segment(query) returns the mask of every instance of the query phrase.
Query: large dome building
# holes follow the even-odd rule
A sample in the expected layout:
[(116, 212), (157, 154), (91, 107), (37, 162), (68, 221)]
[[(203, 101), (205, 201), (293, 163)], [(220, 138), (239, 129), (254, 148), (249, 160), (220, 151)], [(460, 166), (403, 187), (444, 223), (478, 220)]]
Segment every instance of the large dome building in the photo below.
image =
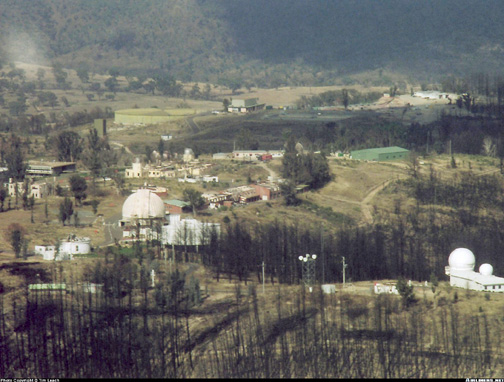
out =
[(164, 204), (161, 198), (149, 189), (139, 189), (127, 198), (123, 205), (122, 212), (123, 220), (146, 220), (160, 218), (165, 218), (165, 209)]
[(473, 271), (475, 266), (475, 257), (473, 253), (469, 249), (463, 248), (457, 248), (450, 254), (449, 259), (449, 265), (450, 269), (454, 270), (463, 271)]
[(495, 292), (504, 292), (504, 278), (493, 275), (493, 267), (489, 264), (482, 264), (479, 268), (479, 272), (474, 271), (476, 260), (474, 254), (469, 249), (463, 248), (458, 248), (451, 252), (448, 261), (449, 265), (445, 269), (446, 275), (450, 276), (450, 285), (466, 289)]
[(165, 220), (165, 206), (161, 198), (151, 190), (147, 189), (139, 189), (127, 198), (122, 207), (122, 215), (121, 226), (125, 227), (123, 234), (123, 238), (131, 238), (136, 236), (136, 232), (139, 228), (140, 239), (144, 239), (148, 237), (155, 238), (157, 237), (155, 230), (156, 225), (163, 225)]

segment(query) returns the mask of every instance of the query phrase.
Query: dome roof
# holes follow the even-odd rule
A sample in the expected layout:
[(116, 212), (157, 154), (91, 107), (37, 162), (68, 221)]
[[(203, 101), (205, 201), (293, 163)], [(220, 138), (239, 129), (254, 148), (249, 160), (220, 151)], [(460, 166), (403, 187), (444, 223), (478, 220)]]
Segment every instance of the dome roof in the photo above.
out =
[(487, 276), (491, 276), (493, 273), (493, 266), (487, 263), (483, 264), (479, 267), (479, 273), (482, 275)]
[(469, 271), (473, 271), (475, 264), (475, 257), (473, 253), (469, 249), (463, 248), (457, 248), (450, 254), (449, 259), (449, 264), (450, 268), (454, 270)]
[(122, 212), (123, 219), (139, 219), (160, 218), (164, 218), (165, 214), (165, 207), (161, 198), (149, 189), (139, 189), (127, 198), (123, 205)]

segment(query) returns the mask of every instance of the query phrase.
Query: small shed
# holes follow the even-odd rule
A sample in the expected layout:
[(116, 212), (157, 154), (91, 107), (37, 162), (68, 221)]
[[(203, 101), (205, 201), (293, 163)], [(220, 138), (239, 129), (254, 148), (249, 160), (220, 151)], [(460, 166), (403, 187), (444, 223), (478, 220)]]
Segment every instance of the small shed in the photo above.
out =
[(409, 150), (396, 146), (391, 147), (375, 148), (361, 150), (351, 151), (351, 157), (352, 159), (372, 161), (385, 161), (402, 160), (406, 160), (409, 158), (410, 152)]

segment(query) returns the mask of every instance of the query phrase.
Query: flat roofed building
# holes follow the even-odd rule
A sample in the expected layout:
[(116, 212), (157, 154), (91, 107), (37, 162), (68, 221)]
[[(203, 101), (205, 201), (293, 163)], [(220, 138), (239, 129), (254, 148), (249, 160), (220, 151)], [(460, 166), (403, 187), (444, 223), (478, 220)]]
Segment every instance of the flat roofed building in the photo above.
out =
[(257, 192), (254, 187), (248, 186), (237, 186), (239, 187), (230, 188), (224, 191), (222, 194), (227, 196), (227, 200), (231, 200), (235, 202), (243, 203), (247, 203), (259, 200), (261, 198)]
[(267, 155), (269, 154), (274, 158), (282, 158), (284, 153), (283, 150), (234, 150), (231, 154), (231, 159), (239, 160), (252, 161), (259, 161), (263, 155)]
[(251, 185), (256, 191), (259, 196), (260, 196), (261, 200), (271, 200), (276, 198), (280, 196), (281, 194), (280, 188), (279, 186), (275, 184), (262, 183), (260, 184), (255, 184)]
[(351, 157), (352, 159), (372, 161), (382, 161), (403, 160), (407, 160), (410, 154), (409, 150), (395, 146), (391, 146), (393, 147), (375, 148), (361, 150), (351, 151)]
[(229, 153), (216, 153), (212, 155), (212, 159), (217, 160), (222, 160), (231, 159), (231, 154)]
[(264, 154), (266, 154), (266, 150), (236, 150), (232, 152), (232, 159), (248, 161), (259, 161), (260, 157)]
[(76, 162), (29, 162), (27, 168), (26, 173), (30, 175), (39, 175), (43, 176), (45, 175), (52, 176), (56, 176), (62, 173), (72, 173), (76, 171)]
[(231, 105), (228, 106), (228, 112), (250, 112), (265, 109), (265, 103), (261, 104), (258, 102), (258, 98), (249, 98), (245, 99), (231, 99)]

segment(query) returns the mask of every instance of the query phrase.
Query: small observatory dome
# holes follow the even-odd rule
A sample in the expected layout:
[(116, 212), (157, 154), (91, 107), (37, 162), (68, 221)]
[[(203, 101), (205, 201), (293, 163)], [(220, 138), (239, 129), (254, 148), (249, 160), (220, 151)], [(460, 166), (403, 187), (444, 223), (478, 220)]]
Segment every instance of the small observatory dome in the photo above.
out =
[(479, 267), (479, 273), (482, 275), (487, 276), (491, 276), (493, 273), (493, 267), (491, 264), (485, 263)]
[(195, 155), (192, 149), (190, 148), (185, 148), (183, 156), (183, 160), (184, 162), (188, 162), (193, 160), (195, 159)]
[(139, 189), (138, 191), (129, 196), (123, 204), (122, 213), (124, 220), (141, 219), (164, 218), (165, 214), (165, 207), (161, 198), (150, 190), (146, 189)]
[(449, 263), (450, 269), (454, 270), (465, 271), (473, 271), (475, 264), (475, 257), (473, 253), (469, 249), (463, 248), (457, 248), (450, 254), (449, 259)]
[(299, 142), (297, 142), (295, 146), (296, 151), (301, 154), (304, 152), (304, 148), (302, 144)]

